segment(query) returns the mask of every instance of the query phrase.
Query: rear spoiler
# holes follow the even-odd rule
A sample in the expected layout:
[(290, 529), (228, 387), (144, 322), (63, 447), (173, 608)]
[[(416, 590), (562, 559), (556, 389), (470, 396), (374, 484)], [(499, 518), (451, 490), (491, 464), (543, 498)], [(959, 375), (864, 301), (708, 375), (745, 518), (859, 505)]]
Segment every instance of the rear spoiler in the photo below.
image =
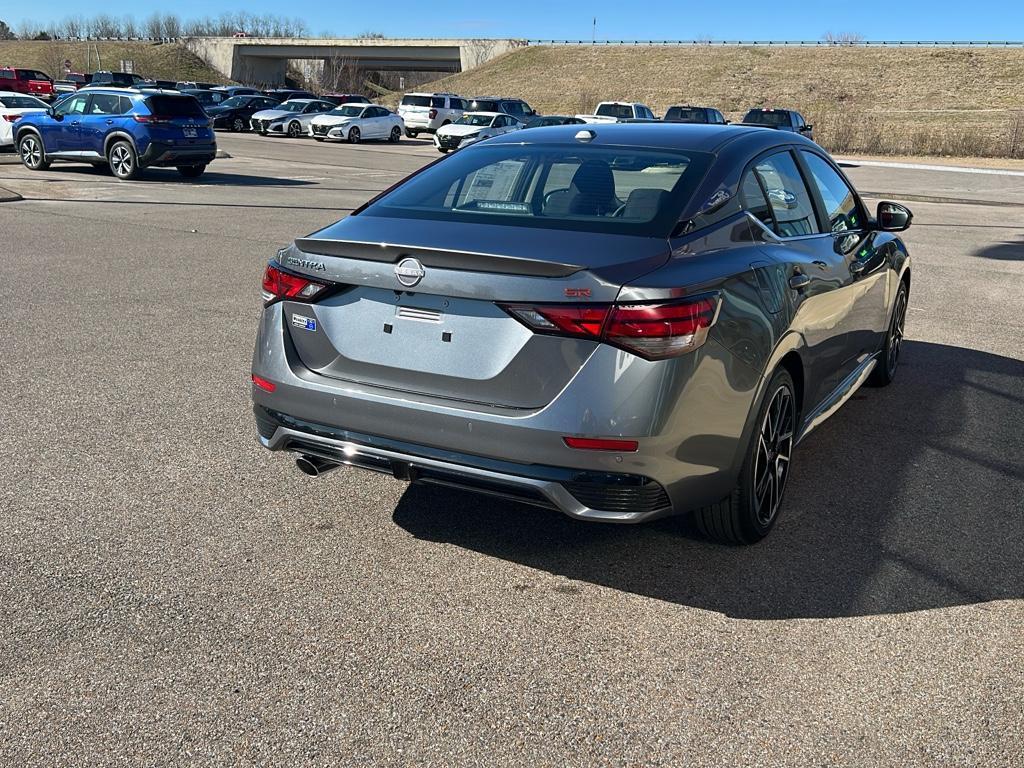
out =
[(582, 265), (565, 262), (555, 262), (511, 256), (454, 250), (357, 241), (311, 238), (306, 237), (295, 240), (295, 246), (304, 253), (386, 263), (395, 263), (405, 258), (415, 258), (424, 266), (429, 267), (503, 274), (543, 277), (563, 277), (585, 269)]

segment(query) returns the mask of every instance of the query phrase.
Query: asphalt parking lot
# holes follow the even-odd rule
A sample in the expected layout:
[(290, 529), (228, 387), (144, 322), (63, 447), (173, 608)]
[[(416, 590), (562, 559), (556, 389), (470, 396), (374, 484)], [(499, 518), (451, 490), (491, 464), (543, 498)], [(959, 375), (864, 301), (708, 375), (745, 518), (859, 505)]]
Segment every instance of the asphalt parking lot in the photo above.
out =
[(798, 449), (783, 516), (770, 538), (750, 549), (712, 546), (675, 519), (635, 528), (582, 524), (549, 512), (344, 469), (310, 481), (282, 454), (268, 454), (255, 444), (248, 378), (263, 266), (279, 245), (331, 222), (438, 154), (425, 140), (350, 147), (226, 134), (219, 143), (229, 154), (196, 183), (165, 170), (125, 183), (83, 165), (30, 174), (10, 155), (0, 155), (0, 185), (25, 199), (0, 204), (0, 379), (5, 397), (0, 444), (0, 765), (574, 766), (891, 765), (1020, 766), (1024, 755), (1024, 177), (857, 166), (847, 170), (861, 190), (907, 200), (917, 216), (907, 238), (915, 263), (905, 355), (894, 387), (862, 391)]

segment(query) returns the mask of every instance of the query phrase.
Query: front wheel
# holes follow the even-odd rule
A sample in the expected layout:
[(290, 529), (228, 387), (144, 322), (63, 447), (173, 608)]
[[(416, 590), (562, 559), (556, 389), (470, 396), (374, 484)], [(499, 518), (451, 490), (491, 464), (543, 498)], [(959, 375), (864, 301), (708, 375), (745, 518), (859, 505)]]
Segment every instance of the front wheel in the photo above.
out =
[(185, 166), (177, 167), (177, 170), (182, 177), (187, 178), (199, 178), (206, 170), (206, 165), (200, 165), (198, 166)]
[(360, 130), (356, 127), (352, 127), (349, 131), (347, 138), (349, 143), (353, 144), (357, 144), (360, 142), (361, 138)]
[(447, 154), (449, 151), (449, 149), (441, 147), (438, 147), (438, 151), (443, 154)]
[(901, 281), (893, 305), (893, 311), (890, 325), (883, 342), (876, 365), (868, 380), (868, 384), (879, 387), (888, 385), (894, 380), (904, 337), (904, 327), (909, 295), (907, 284)]
[(138, 167), (137, 156), (133, 146), (128, 141), (117, 141), (110, 148), (108, 155), (108, 160), (111, 171), (118, 179), (126, 180), (134, 179), (138, 174)]
[(401, 129), (397, 126), (394, 126), (390, 132), (389, 141), (392, 143), (397, 143), (400, 141), (402, 133)]
[(27, 133), (18, 143), (20, 157), (25, 167), (31, 170), (44, 170), (48, 168), (50, 164), (45, 155), (45, 151), (39, 137), (33, 133)]
[(301, 124), (297, 121), (292, 121), (288, 126), (287, 130), (287, 134), (289, 138), (297, 138), (301, 136), (302, 130)]
[(232, 122), (232, 130), (235, 132), (243, 132), (245, 129), (245, 123), (243, 119), (236, 117)]
[(780, 368), (772, 376), (761, 404), (737, 484), (729, 496), (717, 503), (695, 511), (693, 517), (696, 527), (707, 537), (724, 543), (752, 544), (765, 537), (774, 525), (780, 510), (790, 469), (797, 419), (797, 413), (794, 383), (787, 370)]

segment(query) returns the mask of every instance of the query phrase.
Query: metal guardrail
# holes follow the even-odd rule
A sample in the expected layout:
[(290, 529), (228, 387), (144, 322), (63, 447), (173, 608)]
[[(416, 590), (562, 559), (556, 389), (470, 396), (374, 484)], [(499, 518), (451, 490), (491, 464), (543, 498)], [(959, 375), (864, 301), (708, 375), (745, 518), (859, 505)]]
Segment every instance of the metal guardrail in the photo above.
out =
[(757, 46), (798, 47), (1024, 47), (1024, 41), (896, 41), (874, 40), (868, 41), (784, 40), (576, 40), (530, 39), (526, 43), (534, 45), (577, 46), (675, 46), (688, 47), (711, 46)]

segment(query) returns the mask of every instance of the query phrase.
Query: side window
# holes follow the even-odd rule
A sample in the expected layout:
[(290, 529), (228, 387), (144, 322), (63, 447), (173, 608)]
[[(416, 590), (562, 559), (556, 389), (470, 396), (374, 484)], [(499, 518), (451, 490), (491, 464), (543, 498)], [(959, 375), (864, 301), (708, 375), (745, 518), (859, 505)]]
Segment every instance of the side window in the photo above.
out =
[(826, 161), (816, 154), (802, 150), (801, 154), (811, 173), (812, 181), (819, 191), (823, 200), (831, 233), (860, 229), (864, 223), (860, 220), (856, 199), (853, 192), (842, 178)]
[(740, 187), (740, 196), (742, 206), (766, 226), (774, 231), (775, 223), (771, 210), (763, 191), (753, 170), (747, 170)]
[(430, 105), (432, 108), (441, 109), (445, 107), (445, 97), (431, 97), (430, 101)]
[(782, 237), (792, 237), (816, 234), (819, 230), (810, 196), (792, 155), (788, 151), (775, 154), (758, 161), (754, 169), (763, 185), (776, 222), (775, 232)]
[(127, 114), (131, 112), (132, 106), (132, 102), (130, 98), (124, 96), (120, 96), (119, 99), (118, 114)]
[(66, 115), (73, 115), (82, 114), (85, 112), (88, 96), (77, 96), (69, 99), (58, 106), (55, 111), (57, 114)]
[(798, 128), (803, 127), (805, 123), (804, 120), (800, 114), (795, 112), (791, 114), (794, 127)]
[(0, 70), (0, 79), (5, 79), (12, 80), (16, 79), (13, 71), (9, 70)]
[(119, 109), (120, 96), (108, 94), (94, 94), (91, 99), (88, 111), (90, 115), (113, 115), (120, 114)]

